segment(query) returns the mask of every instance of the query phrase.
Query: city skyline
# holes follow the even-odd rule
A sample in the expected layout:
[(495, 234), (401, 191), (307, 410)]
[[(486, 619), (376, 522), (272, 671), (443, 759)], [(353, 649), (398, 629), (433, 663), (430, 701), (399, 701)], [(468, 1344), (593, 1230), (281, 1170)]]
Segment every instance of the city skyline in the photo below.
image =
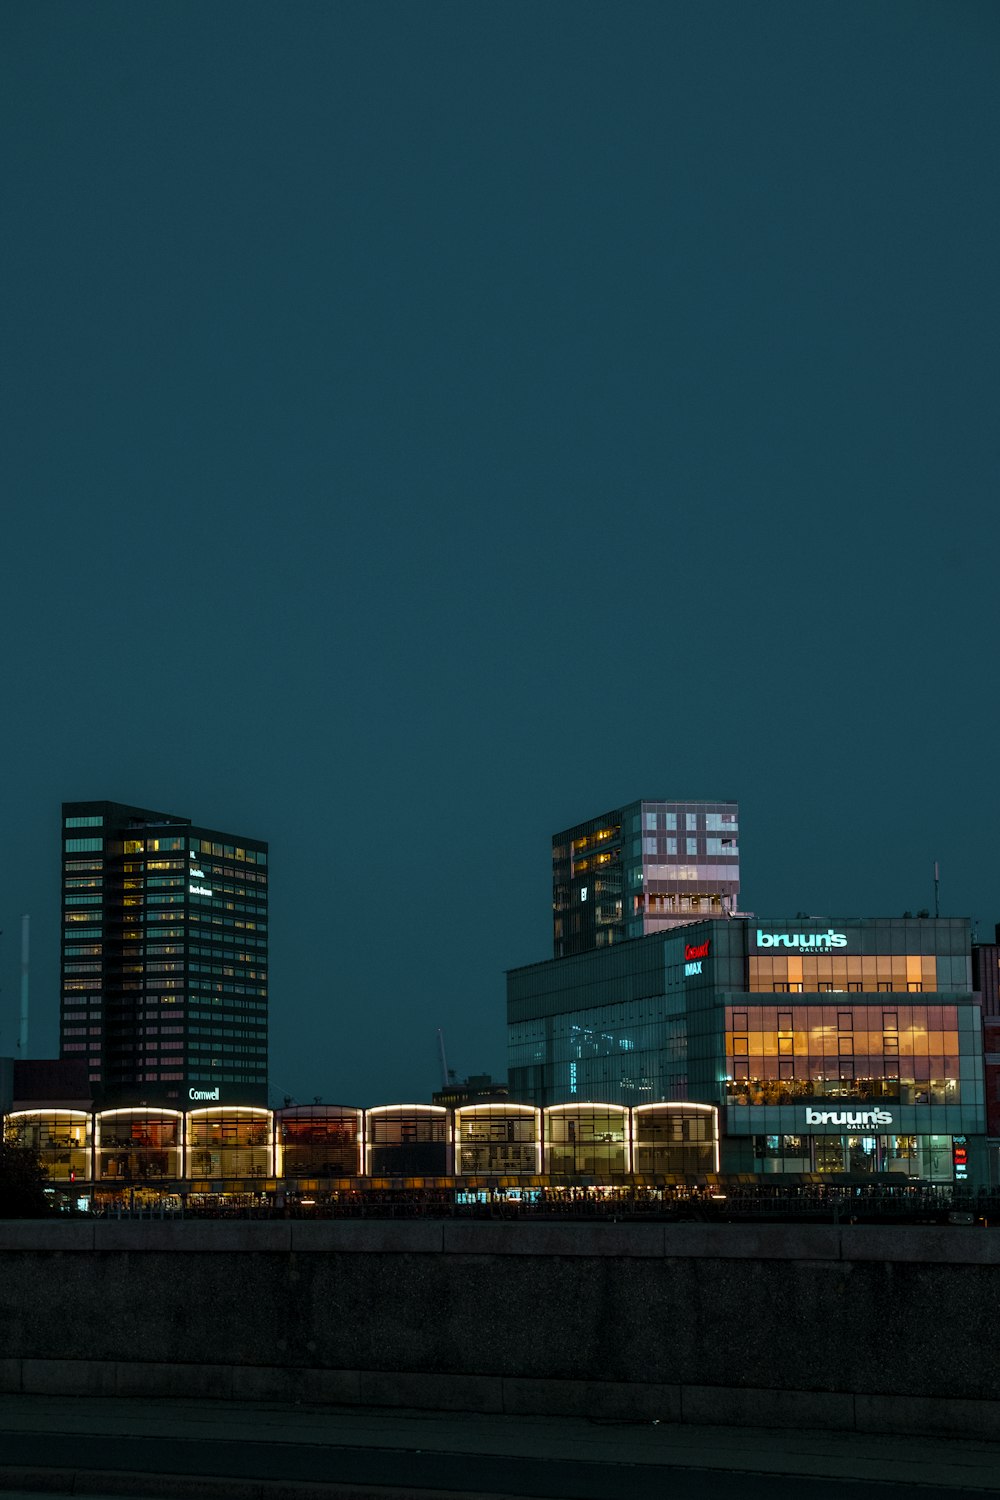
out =
[(984, 939), (1000, 916), (993, 759), (998, 366), (996, 141), (1000, 23), (995, 7), (892, 0), (875, 7), (628, 6), (361, 8), (222, 6), (15, 3), (0, 16), (0, 134), (9, 146), (4, 369), (8, 401), (1, 687), (7, 770), (0, 799), (0, 1054), (17, 1050), (21, 913), (31, 914), (31, 1056), (58, 1053), (60, 804), (83, 798), (192, 809), (219, 828), (250, 829), (270, 846), (270, 1073), (275, 1094), (360, 1104), (428, 1096), (440, 1083), (438, 1027), (458, 1075), (505, 1069), (504, 973), (551, 954), (551, 833), (638, 797), (739, 799), (741, 907), (754, 912), (900, 914), (933, 906), (937, 860), (942, 916), (971, 916)]

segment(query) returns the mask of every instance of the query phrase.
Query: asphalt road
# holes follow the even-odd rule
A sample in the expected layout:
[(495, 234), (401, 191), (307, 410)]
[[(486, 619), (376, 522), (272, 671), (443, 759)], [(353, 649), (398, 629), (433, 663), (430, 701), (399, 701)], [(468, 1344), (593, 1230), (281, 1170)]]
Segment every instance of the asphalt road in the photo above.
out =
[(0, 1487), (6, 1494), (125, 1495), (137, 1500), (166, 1495), (272, 1500), (329, 1496), (331, 1500), (431, 1500), (469, 1496), (526, 1500), (807, 1500), (901, 1500), (904, 1493), (922, 1500), (1000, 1492), (1000, 1444), (850, 1434), (594, 1422), (573, 1418), (525, 1418), (454, 1413), (79, 1397), (0, 1396)]

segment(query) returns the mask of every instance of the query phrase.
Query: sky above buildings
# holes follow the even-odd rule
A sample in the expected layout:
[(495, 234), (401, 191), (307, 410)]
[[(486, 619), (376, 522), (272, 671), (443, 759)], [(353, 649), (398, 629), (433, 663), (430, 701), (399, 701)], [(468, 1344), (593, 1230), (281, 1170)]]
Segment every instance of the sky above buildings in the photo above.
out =
[(933, 903), (932, 862), (940, 861), (942, 913), (974, 916), (984, 937), (1000, 917), (996, 780), (1000, 11), (993, 2), (670, 3), (370, 4), (9, 0), (0, 17), (0, 128), (5, 160), (4, 276), (3, 774), (0, 795), (0, 1054), (17, 1042), (20, 913), (32, 915), (32, 1056), (53, 1055), (57, 1044), (60, 801), (118, 798), (271, 841), (271, 1073), (275, 1094), (363, 1104), (426, 1097), (439, 1082), (438, 1026), (456, 1072), (506, 1072), (503, 971), (551, 954), (550, 832), (635, 798), (739, 798), (744, 907), (765, 914), (897, 914)]

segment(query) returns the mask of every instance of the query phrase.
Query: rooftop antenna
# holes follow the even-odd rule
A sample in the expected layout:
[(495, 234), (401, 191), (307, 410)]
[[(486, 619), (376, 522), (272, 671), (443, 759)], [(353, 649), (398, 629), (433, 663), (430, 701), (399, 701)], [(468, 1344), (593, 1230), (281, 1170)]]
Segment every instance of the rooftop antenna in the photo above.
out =
[(29, 987), (30, 916), (22, 914), (21, 923), (21, 972), (20, 995), (20, 1020), (18, 1046), (18, 1055), (21, 1060), (26, 1059), (28, 1043)]
[(939, 864), (936, 860), (934, 863), (934, 912), (936, 920), (939, 916)]
[(437, 1033), (439, 1046), (442, 1080), (442, 1088), (447, 1089), (449, 1085), (449, 1072), (447, 1062), (443, 1029), (438, 1026)]

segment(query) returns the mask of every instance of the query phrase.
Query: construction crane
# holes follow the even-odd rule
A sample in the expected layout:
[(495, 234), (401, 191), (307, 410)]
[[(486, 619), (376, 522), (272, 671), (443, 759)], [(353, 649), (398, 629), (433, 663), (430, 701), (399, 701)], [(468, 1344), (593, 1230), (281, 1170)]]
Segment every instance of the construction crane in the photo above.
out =
[(437, 1035), (439, 1047), (442, 1082), (442, 1088), (447, 1089), (454, 1077), (453, 1072), (449, 1070), (447, 1061), (443, 1028), (437, 1027)]

